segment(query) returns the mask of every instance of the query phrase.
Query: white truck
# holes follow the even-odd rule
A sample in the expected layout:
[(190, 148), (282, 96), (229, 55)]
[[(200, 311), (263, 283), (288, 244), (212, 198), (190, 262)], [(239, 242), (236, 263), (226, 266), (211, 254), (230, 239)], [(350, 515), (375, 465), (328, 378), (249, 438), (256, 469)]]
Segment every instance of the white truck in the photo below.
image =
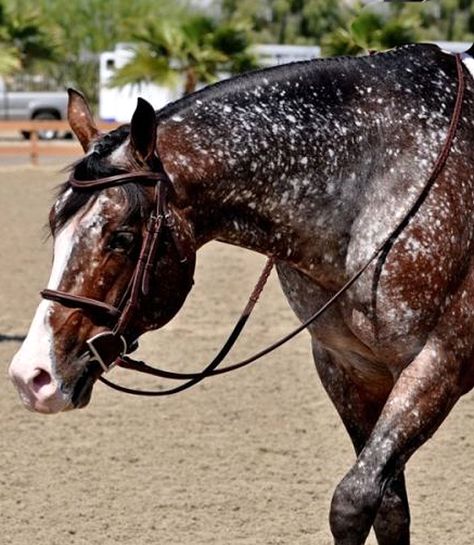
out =
[[(68, 96), (66, 92), (44, 91), (17, 91), (9, 90), (4, 79), (0, 78), (0, 120), (29, 120), (34, 119), (41, 120), (59, 120), (66, 119)], [(49, 139), (56, 137), (57, 135), (56, 131), (45, 131), (39, 133), (40, 138)], [(26, 138), (30, 137), (28, 133), (22, 133)]]

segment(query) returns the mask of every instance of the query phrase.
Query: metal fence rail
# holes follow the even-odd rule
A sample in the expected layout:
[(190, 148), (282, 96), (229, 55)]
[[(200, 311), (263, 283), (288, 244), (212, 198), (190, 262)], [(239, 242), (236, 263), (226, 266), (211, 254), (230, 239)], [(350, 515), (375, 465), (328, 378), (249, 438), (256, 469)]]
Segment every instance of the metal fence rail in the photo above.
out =
[[(69, 124), (65, 121), (45, 120), (32, 120), (18, 121), (9, 120), (7, 121), (0, 121), (0, 137), (3, 134), (18, 134), (24, 132), (29, 133), (30, 137), (28, 141), (13, 143), (5, 142), (0, 145), (0, 156), (15, 156), (24, 155), (29, 156), (30, 160), (33, 165), (38, 165), (40, 156), (44, 155), (55, 156), (79, 156), (83, 154), (82, 149), (76, 140), (65, 141), (63, 140), (41, 141), (38, 135), (39, 132), (52, 130), (62, 133), (70, 132)], [(111, 123), (99, 122), (97, 125), (100, 131), (108, 132), (120, 125), (117, 123)]]

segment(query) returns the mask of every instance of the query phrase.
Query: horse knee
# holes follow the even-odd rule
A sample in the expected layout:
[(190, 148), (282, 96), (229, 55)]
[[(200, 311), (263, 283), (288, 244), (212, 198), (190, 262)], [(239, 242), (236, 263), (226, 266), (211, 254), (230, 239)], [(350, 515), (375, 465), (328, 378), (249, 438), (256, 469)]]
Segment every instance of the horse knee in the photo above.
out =
[(335, 545), (362, 545), (367, 537), (376, 515), (383, 496), (382, 484), (368, 472), (356, 464), (352, 470), (346, 475), (336, 488), (331, 504), (330, 519), (331, 530), (335, 541)]

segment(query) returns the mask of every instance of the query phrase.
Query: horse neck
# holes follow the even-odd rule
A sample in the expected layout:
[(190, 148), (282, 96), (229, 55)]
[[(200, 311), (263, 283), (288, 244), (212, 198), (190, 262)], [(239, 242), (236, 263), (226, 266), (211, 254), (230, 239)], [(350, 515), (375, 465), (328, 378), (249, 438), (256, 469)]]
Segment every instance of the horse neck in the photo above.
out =
[[(391, 93), (374, 68), (370, 77), (361, 70), (352, 70), (329, 63), (327, 71), (293, 67), (281, 78), (256, 77), (234, 88), (230, 83), (207, 93), (199, 94), (158, 125), (158, 151), (167, 172), (176, 184), (185, 188), (194, 212), (195, 231), (199, 246), (213, 238), (283, 259), (331, 287), (340, 283), (352, 224), (364, 204), (375, 179), (395, 163), (383, 149), (395, 134), (403, 141), (397, 117), (401, 114), (394, 110), (392, 119), (388, 116)], [(413, 140), (407, 124), (405, 140)], [(383, 165), (377, 162), (381, 156), (387, 157)]]
[[(245, 137), (236, 148), (236, 140), (240, 136), (230, 132), (227, 138), (220, 137), (217, 145), (209, 144), (208, 134), (203, 133), (201, 144), (195, 136), (193, 149), (184, 149), (176, 155), (171, 164), (166, 163), (165, 168), (177, 185), (184, 187), (193, 211), (194, 228), (198, 246), (215, 239), (276, 257), (299, 268), (308, 274), (316, 276), (323, 283), (338, 284), (351, 224), (358, 210), (358, 192), (371, 171), (370, 160), (362, 160), (357, 168), (347, 160), (353, 152), (354, 141), (331, 140), (328, 135), (306, 138), (304, 132), (293, 132), (290, 140), (285, 137), (270, 143), (267, 133), (258, 122), (247, 127)], [(357, 156), (362, 159), (370, 148), (365, 141), (357, 144)], [(317, 153), (313, 154), (303, 142), (310, 140)]]

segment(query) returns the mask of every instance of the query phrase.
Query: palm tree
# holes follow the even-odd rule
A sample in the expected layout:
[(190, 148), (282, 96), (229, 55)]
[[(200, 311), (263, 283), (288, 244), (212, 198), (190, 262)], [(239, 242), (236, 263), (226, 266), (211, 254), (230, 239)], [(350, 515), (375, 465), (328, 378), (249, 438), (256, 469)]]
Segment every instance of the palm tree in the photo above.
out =
[(346, 28), (341, 28), (325, 36), (322, 42), (324, 53), (330, 55), (353, 55), (372, 50), (382, 50), (417, 41), (419, 35), (420, 19), (416, 11), (408, 15), (404, 10), (393, 14), (387, 9), (383, 11), (377, 11), (366, 8), (361, 10), (359, 5), (355, 10), (357, 14), (349, 23)]
[[(62, 85), (66, 84), (79, 88), (93, 105), (98, 104), (99, 76), (99, 53), (113, 49), (118, 42), (131, 42), (132, 35), (148, 16), (158, 20), (167, 19), (170, 14), (175, 15), (182, 13), (182, 0), (110, 0), (83, 0), (75, 2), (68, 0), (34, 0), (49, 27), (58, 37), (60, 58), (58, 62), (45, 67), (50, 77)], [(31, 4), (33, 0), (9, 0), (15, 3), (25, 2)]]
[(16, 49), (3, 44), (0, 38), (0, 76), (4, 76), (9, 75), (18, 70), (19, 70), (21, 65), (18, 53)]
[(19, 69), (31, 70), (37, 62), (50, 62), (56, 60), (56, 48), (54, 36), (46, 30), (38, 13), (14, 8), (5, 9), (4, 5), (0, 3), (0, 42), (1, 46), (0, 61), (1, 65), (8, 71)]
[(353, 54), (368, 49), (386, 49), (409, 42), (439, 40), (473, 41), (474, 35), (474, 3), (470, 0), (440, 0), (432, 3), (394, 2), (375, 5), (363, 9), (361, 4), (356, 4), (352, 11), (355, 17), (349, 26), (338, 30), (327, 36), (323, 42), (325, 52), (329, 54)]
[(219, 72), (236, 73), (250, 69), (256, 66), (255, 60), (249, 52), (249, 36), (243, 27), (232, 25), (217, 26), (215, 20), (202, 15), (194, 15), (183, 22), (159, 21), (148, 22), (142, 32), (135, 35), (136, 46), (133, 59), (116, 73), (110, 85), (119, 87), (128, 84), (154, 83), (167, 86), (177, 86), (184, 78), (183, 89), (184, 95), (193, 92), (200, 83), (209, 83), (216, 80)]
[(15, 47), (11, 45), (6, 27), (6, 18), (3, 4), (0, 4), (0, 76), (8, 75), (21, 67), (19, 51)]

